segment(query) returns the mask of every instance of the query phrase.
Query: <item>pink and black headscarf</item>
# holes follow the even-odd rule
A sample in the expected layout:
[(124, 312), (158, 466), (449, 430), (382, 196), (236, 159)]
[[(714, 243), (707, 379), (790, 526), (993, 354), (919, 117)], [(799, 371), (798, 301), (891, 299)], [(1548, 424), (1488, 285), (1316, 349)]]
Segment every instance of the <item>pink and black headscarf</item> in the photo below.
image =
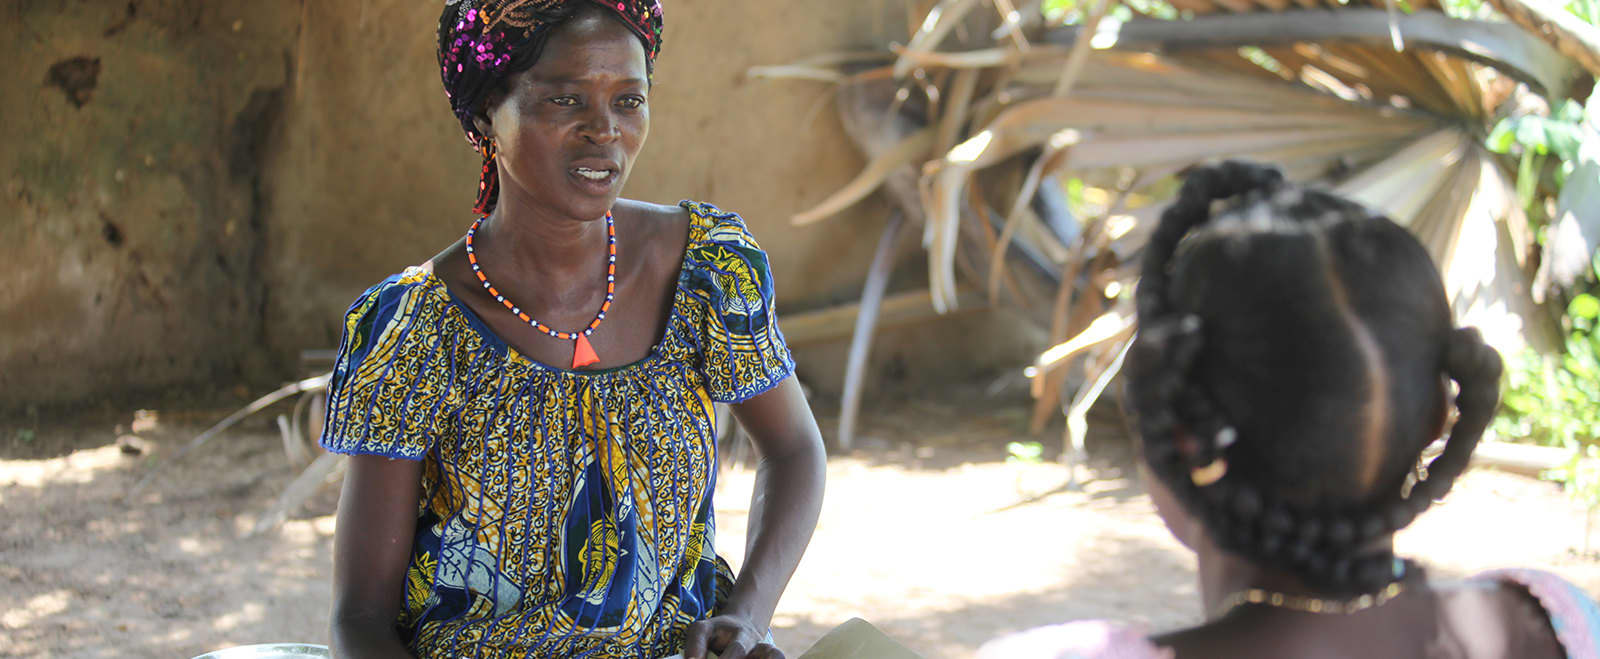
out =
[(654, 60), (660, 49), (663, 21), (660, 0), (446, 0), (438, 28), (438, 60), (445, 92), (470, 144), (484, 157), (475, 211), (483, 216), (492, 211), (498, 196), (498, 178), (492, 142), (479, 132), (473, 119), (490, 93), (509, 75), (528, 69), (537, 61), (553, 28), (571, 18), (584, 3), (606, 8), (633, 31), (644, 46), (648, 71), (653, 71)]

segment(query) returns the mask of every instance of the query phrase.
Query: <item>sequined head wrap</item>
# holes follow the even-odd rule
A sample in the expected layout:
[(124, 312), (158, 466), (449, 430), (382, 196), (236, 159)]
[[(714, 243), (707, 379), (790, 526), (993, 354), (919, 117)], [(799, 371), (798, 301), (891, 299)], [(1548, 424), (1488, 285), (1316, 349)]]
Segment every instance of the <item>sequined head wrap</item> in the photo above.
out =
[(643, 44), (649, 72), (660, 49), (663, 24), (661, 0), (447, 0), (439, 22), (437, 55), (445, 92), (469, 142), (484, 158), (474, 212), (484, 216), (491, 212), (498, 198), (498, 175), (493, 142), (479, 132), (473, 120), (490, 93), (509, 75), (528, 69), (537, 61), (553, 28), (571, 18), (583, 4), (594, 4), (607, 10), (633, 31)]

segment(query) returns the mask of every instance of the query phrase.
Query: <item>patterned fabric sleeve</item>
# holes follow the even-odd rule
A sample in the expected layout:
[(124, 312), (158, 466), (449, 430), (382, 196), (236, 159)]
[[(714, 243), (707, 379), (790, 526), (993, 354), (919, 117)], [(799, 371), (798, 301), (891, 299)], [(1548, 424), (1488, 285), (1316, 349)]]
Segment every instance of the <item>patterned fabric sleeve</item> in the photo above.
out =
[(423, 310), (427, 307), (429, 290), (418, 284), (418, 275), (409, 271), (376, 285), (357, 299), (345, 316), (344, 330), (328, 392), (328, 412), (321, 443), (328, 451), (352, 455), (367, 454), (414, 460), (423, 459), (438, 433), (444, 397), (441, 381), (449, 377), (437, 371), (443, 338)]
[(794, 372), (794, 362), (778, 326), (772, 276), (767, 258), (739, 216), (702, 205), (690, 210), (712, 222), (702, 238), (690, 246), (685, 262), (689, 277), (685, 285), (697, 304), (696, 341), (699, 351), (699, 366), (711, 398), (719, 402), (738, 403), (770, 390)]
[(1545, 610), (1557, 637), (1570, 659), (1600, 659), (1600, 605), (1589, 595), (1575, 585), (1552, 573), (1529, 569), (1502, 569), (1476, 575), (1473, 579), (1487, 579), (1512, 582), (1525, 588)]
[(1172, 659), (1176, 656), (1173, 650), (1157, 646), (1150, 642), (1142, 628), (1103, 620), (1085, 620), (1035, 628), (990, 641), (980, 648), (978, 656), (983, 659)]

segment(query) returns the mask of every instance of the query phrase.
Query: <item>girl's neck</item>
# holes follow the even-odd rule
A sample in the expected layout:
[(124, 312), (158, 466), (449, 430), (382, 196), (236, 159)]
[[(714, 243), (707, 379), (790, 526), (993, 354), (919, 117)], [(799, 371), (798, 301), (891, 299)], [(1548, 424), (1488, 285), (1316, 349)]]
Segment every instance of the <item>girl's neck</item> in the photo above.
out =
[[(1231, 553), (1221, 550), (1207, 538), (1203, 548), (1198, 549), (1199, 577), (1202, 602), (1207, 619), (1214, 619), (1227, 613), (1224, 602), (1232, 595), (1252, 588), (1288, 595), (1337, 599), (1337, 597), (1309, 585), (1302, 579), (1286, 571), (1259, 566)], [(1386, 537), (1374, 542), (1370, 549), (1392, 548), (1392, 537)]]

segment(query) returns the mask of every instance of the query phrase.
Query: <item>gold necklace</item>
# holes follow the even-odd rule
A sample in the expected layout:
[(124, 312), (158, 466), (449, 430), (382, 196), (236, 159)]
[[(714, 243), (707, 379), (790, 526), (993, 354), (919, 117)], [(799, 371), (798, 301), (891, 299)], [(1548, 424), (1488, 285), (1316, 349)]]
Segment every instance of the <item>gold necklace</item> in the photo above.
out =
[(1380, 606), (1396, 598), (1404, 590), (1401, 582), (1394, 582), (1375, 594), (1365, 594), (1359, 597), (1347, 600), (1327, 599), (1292, 595), (1255, 588), (1251, 588), (1232, 593), (1223, 600), (1219, 618), (1226, 616), (1236, 608), (1245, 604), (1262, 604), (1278, 608), (1321, 614), (1350, 614)]

